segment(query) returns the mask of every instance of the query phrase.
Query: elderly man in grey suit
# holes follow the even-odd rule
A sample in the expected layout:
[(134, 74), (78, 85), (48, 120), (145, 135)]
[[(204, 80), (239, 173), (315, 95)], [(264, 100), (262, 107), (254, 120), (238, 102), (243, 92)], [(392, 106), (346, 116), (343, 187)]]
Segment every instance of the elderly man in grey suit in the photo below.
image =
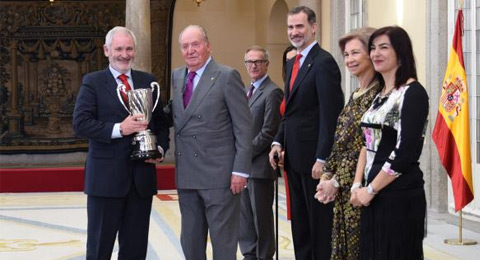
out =
[(242, 192), (240, 224), (240, 234), (239, 245), (245, 260), (272, 259), (275, 253), (274, 232), (274, 224), (272, 206), (274, 198), (274, 182), (277, 177), (275, 171), (270, 165), (268, 155), (272, 141), (277, 132), (281, 117), (279, 107), (283, 97), (283, 93), (267, 74), (269, 63), (269, 53), (263, 48), (259, 46), (251, 46), (245, 53), (244, 60), (247, 71), (251, 79), (251, 83), (247, 91), (247, 96), (253, 119), (253, 136), (252, 143), (253, 147), (252, 162), (252, 167), (246, 191)]
[(179, 38), (181, 52), (186, 65), (175, 70), (172, 76), (172, 84), (173, 90), (172, 107), (175, 136), (176, 181), (178, 192), (181, 215), (181, 244), (186, 259), (206, 259), (207, 232), (209, 231), (213, 250), (213, 259), (222, 260), (236, 259), (236, 254), (239, 234), (240, 194), (246, 187), (250, 171), (252, 151), (251, 116), (240, 74), (232, 68), (218, 64), (210, 56), (210, 45), (206, 31), (198, 25), (189, 25), (181, 32)]

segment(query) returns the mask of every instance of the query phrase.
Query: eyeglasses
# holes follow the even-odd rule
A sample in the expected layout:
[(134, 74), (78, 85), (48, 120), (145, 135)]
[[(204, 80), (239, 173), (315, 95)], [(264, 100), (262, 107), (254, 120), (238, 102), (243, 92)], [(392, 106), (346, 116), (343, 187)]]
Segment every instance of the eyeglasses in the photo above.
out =
[(268, 61), (266, 60), (247, 60), (244, 62), (246, 67), (252, 67), (254, 63), (257, 66), (259, 66), (265, 63), (266, 62)]

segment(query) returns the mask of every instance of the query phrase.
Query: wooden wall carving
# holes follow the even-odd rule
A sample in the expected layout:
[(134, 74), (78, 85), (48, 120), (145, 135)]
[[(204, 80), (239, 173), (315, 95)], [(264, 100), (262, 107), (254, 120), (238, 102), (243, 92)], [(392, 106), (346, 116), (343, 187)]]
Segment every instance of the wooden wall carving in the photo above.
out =
[(151, 22), (151, 44), (152, 66), (152, 73), (156, 76), (161, 87), (162, 99), (164, 105), (170, 98), (170, 82), (171, 50), (172, 38), (174, 43), (177, 42), (171, 37), (172, 29), (173, 13), (176, 0), (150, 0)]
[(57, 1), (53, 3), (46, 1), (1, 1), (0, 6), (0, 150), (1, 154), (16, 153), (33, 153), (78, 151), (87, 149), (86, 140), (75, 138), (72, 128), (72, 116), (74, 104), (83, 75), (96, 70), (103, 69), (108, 65), (108, 61), (104, 56), (102, 47), (105, 35), (110, 28), (125, 24), (125, 1)]

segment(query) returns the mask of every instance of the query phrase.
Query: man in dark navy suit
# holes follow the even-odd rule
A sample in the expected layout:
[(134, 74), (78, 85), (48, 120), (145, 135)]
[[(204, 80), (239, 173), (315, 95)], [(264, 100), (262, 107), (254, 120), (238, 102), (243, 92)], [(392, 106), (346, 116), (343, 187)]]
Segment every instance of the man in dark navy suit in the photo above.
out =
[(291, 197), (292, 235), (296, 259), (330, 260), (330, 249), (333, 212), (332, 203), (326, 205), (319, 203), (314, 197), (318, 180), (323, 173), (323, 165), (330, 152), (333, 141), (338, 116), (344, 105), (343, 93), (340, 84), (341, 80), (340, 71), (337, 64), (331, 54), (321, 48), (315, 39), (317, 26), (315, 13), (310, 8), (303, 6), (298, 6), (289, 11), (287, 21), (289, 41), (297, 50), (297, 56), (287, 63), (285, 91), (285, 113), (276, 136), (274, 140), (270, 154), (270, 161), (273, 167), (277, 167), (274, 156), (278, 155), (280, 160), (284, 160), (281, 152), (285, 151), (284, 165), (288, 175), (289, 188)]
[(119, 259), (146, 259), (150, 213), (153, 195), (157, 192), (155, 163), (164, 159), (131, 160), (130, 156), (133, 150), (132, 141), (134, 134), (149, 128), (157, 138), (158, 150), (162, 155), (169, 146), (168, 127), (161, 103), (153, 112), (150, 123), (143, 121), (142, 115), (129, 115), (117, 93), (117, 86), (122, 83), (131, 89), (150, 88), (150, 83), (157, 80), (153, 75), (131, 69), (135, 56), (136, 39), (133, 32), (124, 27), (115, 27), (107, 33), (103, 53), (108, 57), (110, 65), (104, 70), (91, 73), (84, 76), (75, 106), (73, 124), (76, 135), (89, 139), (89, 150), (85, 167), (85, 192), (87, 196), (88, 231), (86, 259), (110, 259), (117, 234), (119, 245)]

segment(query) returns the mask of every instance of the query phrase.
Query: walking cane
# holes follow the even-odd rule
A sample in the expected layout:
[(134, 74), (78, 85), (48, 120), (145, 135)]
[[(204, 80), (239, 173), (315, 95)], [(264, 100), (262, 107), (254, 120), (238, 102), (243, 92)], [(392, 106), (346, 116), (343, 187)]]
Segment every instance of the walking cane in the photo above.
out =
[(279, 250), (278, 246), (279, 234), (278, 236), (279, 227), (278, 220), (279, 222), (278, 211), (278, 203), (279, 205), (278, 198), (278, 193), (279, 193), (278, 189), (279, 185), (278, 186), (279, 177), (281, 176), (280, 169), (279, 164), (278, 166), (279, 160), (279, 158), (277, 154), (274, 155), (274, 160), (277, 166), (276, 169), (276, 176), (277, 174), (275, 189), (276, 192), (275, 197), (275, 216), (276, 220), (275, 223), (276, 227), (275, 225), (276, 232), (275, 230), (276, 242), (276, 247), (275, 245), (276, 251), (276, 260), (280, 259), (279, 258)]

